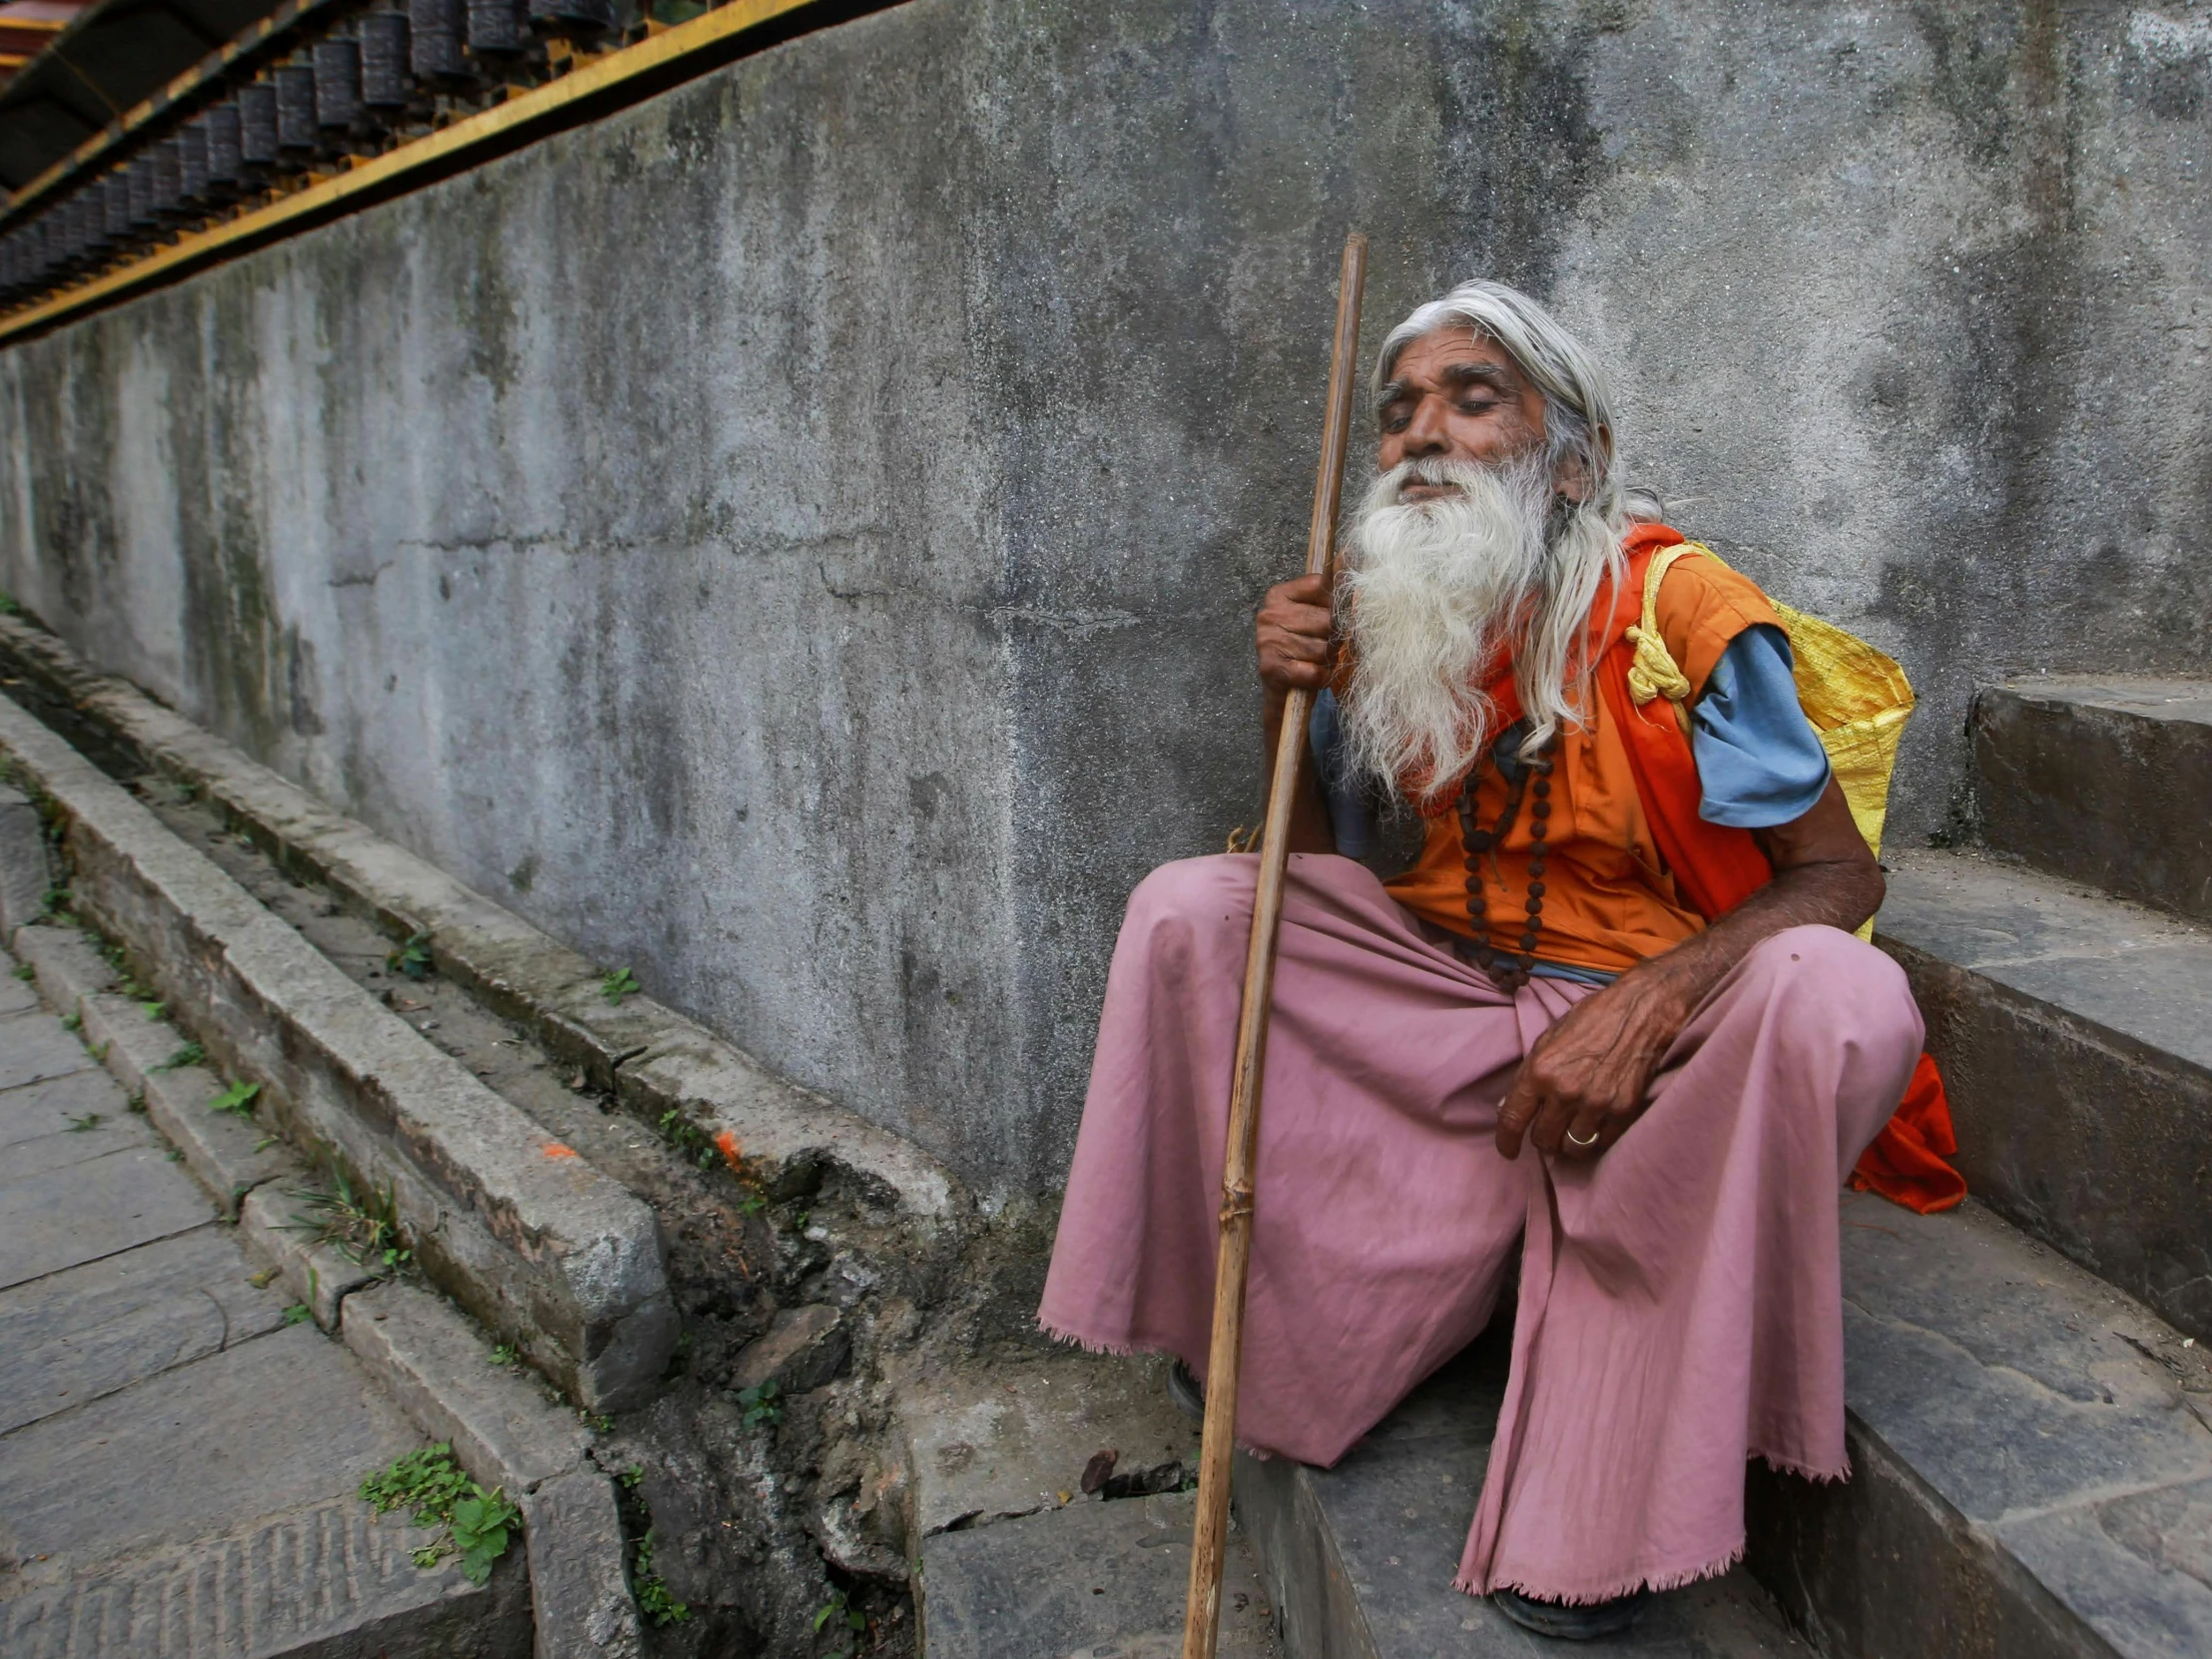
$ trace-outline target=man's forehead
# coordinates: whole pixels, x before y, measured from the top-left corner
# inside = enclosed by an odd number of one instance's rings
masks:
[[[1469,379],[1482,379],[1517,389],[1524,380],[1509,352],[1489,336],[1461,323],[1429,331],[1404,345],[1392,363],[1386,395],[1418,385],[1442,384]]]

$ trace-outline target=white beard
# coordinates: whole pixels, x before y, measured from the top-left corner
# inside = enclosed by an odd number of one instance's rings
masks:
[[[1345,539],[1348,560],[1338,598],[1356,664],[1341,709],[1353,772],[1395,792],[1409,788],[1415,806],[1429,807],[1457,784],[1496,735],[1497,711],[1484,689],[1510,651],[1532,747],[1547,741],[1562,725],[1579,724],[1585,670],[1574,649],[1603,576],[1621,571],[1619,526],[1595,510],[1558,505],[1550,458],[1541,446],[1496,466],[1429,459],[1401,464],[1378,480]],[[1407,505],[1399,497],[1413,480],[1457,485],[1457,492]]]

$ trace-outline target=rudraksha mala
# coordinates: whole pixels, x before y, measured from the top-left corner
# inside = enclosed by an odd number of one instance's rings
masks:
[[[1479,762],[1463,785],[1458,803],[1465,865],[1468,914],[1473,933],[1472,960],[1502,988],[1511,992],[1527,982],[1534,966],[1545,885],[1552,744],[1548,741],[1536,754],[1522,757],[1512,775],[1501,765],[1499,774],[1508,781],[1508,797],[1491,829],[1483,830],[1476,823],[1476,784],[1480,774]],[[1529,796],[1531,851],[1524,922],[1517,953],[1497,951],[1491,945],[1481,859],[1506,840],[1525,798]]]

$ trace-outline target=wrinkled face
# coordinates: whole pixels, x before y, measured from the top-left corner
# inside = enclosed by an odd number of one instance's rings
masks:
[[[1378,469],[1385,473],[1402,462],[1431,458],[1494,465],[1525,452],[1545,437],[1545,397],[1524,377],[1504,348],[1467,327],[1443,328],[1410,342],[1399,354],[1378,404],[1381,435]],[[1456,484],[1408,479],[1399,492],[1399,501],[1417,504],[1457,490]]]

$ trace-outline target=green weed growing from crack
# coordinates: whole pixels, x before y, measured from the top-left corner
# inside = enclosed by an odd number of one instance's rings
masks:
[[[332,1245],[356,1263],[394,1273],[411,1261],[411,1251],[402,1245],[392,1189],[357,1189],[341,1169],[332,1169],[329,1189],[295,1191],[288,1195],[305,1204],[308,1212],[295,1215],[287,1230],[308,1234],[312,1245]]]
[[[780,1423],[784,1414],[779,1385],[773,1379],[761,1383],[738,1391],[736,1397],[738,1404],[744,1408],[742,1426],[749,1428]]]
[[[211,1112],[232,1114],[246,1120],[252,1120],[254,1113],[254,1102],[261,1091],[261,1085],[251,1083],[235,1083],[208,1103]]]
[[[312,1310],[305,1304],[294,1304],[282,1309],[282,1323],[287,1328],[305,1323],[312,1319]]]
[[[660,1117],[657,1128],[664,1140],[683,1157],[704,1171],[712,1171],[721,1160],[718,1151],[705,1131],[684,1117],[680,1108],[671,1108]]]
[[[653,1567],[654,1533],[649,1530],[637,1544],[632,1574],[635,1600],[642,1614],[657,1627],[686,1622],[692,1615],[687,1604],[675,1599]]]
[[[630,967],[626,966],[606,973],[601,983],[600,994],[611,1004],[619,1006],[626,996],[639,993],[643,989]]]
[[[92,1112],[79,1117],[69,1117],[66,1133],[83,1133],[95,1130],[102,1120],[102,1113]]]
[[[430,934],[417,931],[386,955],[386,964],[391,970],[411,980],[421,980],[430,976],[434,969],[434,963],[429,949]]]
[[[835,1618],[855,1637],[867,1630],[866,1614],[849,1604],[846,1592],[840,1590],[833,1593],[830,1601],[815,1613],[813,1628],[818,1634]],[[830,1659],[851,1659],[856,1643],[848,1639]]]
[[[166,1059],[149,1068],[149,1072],[164,1072],[202,1064],[207,1057],[202,1044],[195,1040],[186,1042]]]
[[[33,964],[26,962],[17,965],[12,971],[15,977],[19,980],[28,982],[36,978],[37,969]]]
[[[404,1508],[418,1526],[442,1528],[439,1537],[412,1552],[417,1567],[429,1568],[449,1553],[458,1554],[464,1576],[473,1584],[487,1583],[494,1563],[507,1549],[512,1534],[520,1530],[521,1512],[497,1487],[487,1492],[455,1464],[449,1442],[441,1442],[397,1458],[390,1466],[362,1480],[358,1493],[377,1514]]]

